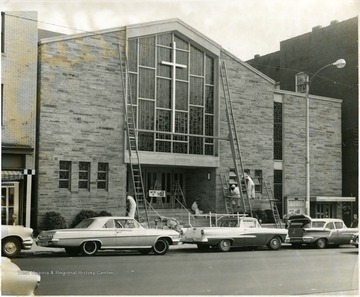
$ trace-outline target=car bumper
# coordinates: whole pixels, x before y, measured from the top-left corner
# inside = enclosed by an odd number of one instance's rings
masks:
[[[203,243],[208,242],[208,239],[206,238],[185,238],[181,240],[184,243],[195,243],[193,244],[199,243]]]
[[[23,241],[23,249],[26,249],[27,250],[32,248],[34,241],[31,237],[30,239],[27,239]]]
[[[358,241],[356,240],[352,240],[351,239],[350,244],[357,246],[358,246]]]
[[[172,245],[177,245],[181,242],[180,238],[175,238],[177,239],[172,239]]]
[[[57,247],[57,239],[56,241],[52,240],[36,240],[36,245],[43,247]]]

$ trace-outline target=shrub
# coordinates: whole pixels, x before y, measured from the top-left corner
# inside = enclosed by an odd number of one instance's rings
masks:
[[[102,211],[98,213],[94,211],[90,210],[81,210],[75,217],[73,221],[71,226],[74,227],[79,224],[79,223],[85,219],[94,217],[99,216],[111,216],[111,214],[110,213],[106,211]]]
[[[106,211],[102,211],[98,213],[97,216],[112,216],[111,213],[110,213]]]
[[[74,227],[79,224],[79,223],[85,219],[94,217],[98,214],[97,213],[91,210],[81,210],[75,217],[73,221],[71,226]]]
[[[66,223],[64,218],[61,214],[57,212],[52,211],[45,213],[45,215],[43,220],[43,224],[44,230],[63,229],[67,228]]]

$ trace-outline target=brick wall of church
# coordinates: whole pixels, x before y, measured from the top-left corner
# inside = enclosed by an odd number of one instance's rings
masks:
[[[310,99],[310,170],[310,182],[311,196],[341,196],[342,181],[341,176],[341,101],[322,97],[311,96]],[[283,118],[284,140],[284,196],[305,196],[305,157],[306,153],[305,142],[305,96],[295,93],[283,92]]]
[[[236,123],[243,163],[244,168],[252,170],[262,170],[263,175],[263,179],[272,182],[273,178],[273,116],[274,88],[273,84],[261,76],[252,71],[241,63],[235,58],[223,52],[221,57],[226,62],[229,86],[234,114],[236,118]],[[220,141],[220,168],[218,168],[218,174],[228,173],[229,168],[234,168],[229,141]],[[226,117],[225,102],[221,82],[220,85],[220,130],[221,136],[226,137],[229,133],[228,123]],[[219,207],[224,206],[221,182],[218,178],[217,187],[217,204]],[[261,196],[261,194],[257,194],[257,198]]]
[[[69,225],[75,215],[82,209],[98,211],[106,210],[114,215],[123,215],[125,209],[126,187],[126,166],[124,162],[124,102],[122,90],[118,49],[118,43],[124,51],[124,31],[99,35],[85,34],[75,38],[63,39],[52,43],[49,39],[43,41],[39,47],[39,75],[40,79],[39,98],[39,136],[38,201],[39,225],[44,214],[49,211],[60,211]],[[59,161],[72,161],[71,190],[59,188]],[[79,189],[78,183],[79,175],[79,162],[90,162],[91,169],[90,190]],[[97,170],[98,162],[109,163],[109,180],[108,191],[97,189]]]

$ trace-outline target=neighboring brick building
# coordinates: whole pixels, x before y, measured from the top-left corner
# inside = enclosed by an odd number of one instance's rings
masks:
[[[257,57],[246,62],[275,80],[282,90],[295,91],[295,75],[300,72],[308,72],[310,76],[322,67],[341,58],[345,59],[347,63],[346,67],[342,69],[331,67],[324,69],[313,79],[310,90],[311,94],[342,99],[342,186],[342,197],[358,197],[358,17],[340,22],[334,21],[327,27],[314,27],[311,32],[292,38],[280,42],[280,51]],[[351,222],[349,209],[344,207],[344,213],[347,217],[347,223]],[[322,178],[328,172],[319,172],[320,176],[310,175],[314,178]],[[352,211],[358,213],[357,202],[353,207]]]
[[[206,211],[224,212],[223,186],[220,177],[228,173],[234,167],[229,143],[226,139],[229,131],[225,114],[225,104],[219,70],[220,61],[226,61],[229,82],[244,164],[256,184],[256,198],[253,203],[257,207],[266,207],[265,192],[262,186],[262,181],[269,181],[275,188],[276,197],[281,198],[278,205],[283,215],[286,211],[284,196],[305,197],[305,104],[304,95],[287,91],[275,90],[275,82],[226,51],[219,45],[181,21],[176,19],[80,34],[43,39],[39,46],[39,70],[38,181],[37,191],[39,224],[45,212],[52,210],[62,212],[69,224],[80,209],[105,210],[114,214],[124,214],[129,172],[128,157],[125,144],[124,119],[125,108],[120,63],[126,52],[129,63],[129,76],[137,116],[140,156],[147,190],[152,189],[156,183],[166,192],[166,198],[162,200],[162,206],[172,208],[171,197],[175,181],[179,180],[189,207],[195,199],[200,199],[200,208]],[[311,164],[312,173],[327,172],[324,177],[312,181],[313,194],[317,196],[341,196],[342,181],[338,177],[341,172],[341,100],[311,96],[311,115],[311,137],[316,140],[312,153],[316,161]],[[274,141],[281,149],[282,161],[274,161]],[[331,216],[342,216],[335,202],[331,210]],[[176,66],[175,77],[171,68]]]
[[[2,106],[1,123],[2,143],[1,147],[2,153],[1,165],[2,175],[2,199],[1,204],[2,224],[19,224],[30,226],[31,209],[34,205],[32,198],[32,176],[35,172],[35,149],[37,70],[37,44],[38,40],[37,17],[37,12],[1,12],[1,102]]]

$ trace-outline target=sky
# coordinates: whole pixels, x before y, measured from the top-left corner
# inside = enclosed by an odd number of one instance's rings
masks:
[[[358,16],[360,9],[360,0],[114,0],[110,1],[68,0],[59,1],[55,0],[29,1],[1,0],[0,11],[38,11],[38,28],[68,34],[120,27],[127,25],[176,18],[180,19],[244,61],[251,59],[257,54],[265,55],[279,50],[281,41],[310,32],[312,28],[319,25],[323,27],[329,26],[331,21],[336,20],[340,22]]]

